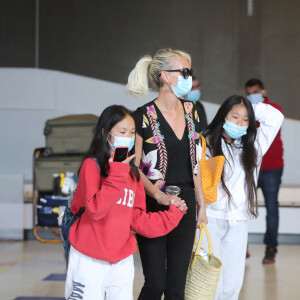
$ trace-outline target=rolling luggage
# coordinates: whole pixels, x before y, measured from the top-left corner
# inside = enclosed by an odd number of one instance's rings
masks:
[[[35,188],[40,192],[53,192],[54,184],[54,175],[56,174],[70,172],[77,174],[79,168],[81,164],[83,159],[83,155],[73,155],[69,156],[55,156],[43,157],[41,156],[35,159],[34,166]]]
[[[87,114],[83,114],[81,115],[71,115],[63,116],[58,118],[50,119],[46,122],[44,129],[44,134],[46,138],[46,148],[42,156],[60,155],[81,154],[85,153],[88,149],[94,135],[98,119],[97,115]]]

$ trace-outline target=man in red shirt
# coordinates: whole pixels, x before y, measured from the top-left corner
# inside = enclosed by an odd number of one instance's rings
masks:
[[[267,229],[264,238],[264,242],[266,245],[266,249],[265,256],[263,260],[263,264],[275,263],[275,256],[277,252],[278,240],[277,242],[279,221],[279,211],[278,196],[284,164],[283,157],[283,145],[281,137],[281,131],[280,129],[268,151],[264,156],[262,162],[258,182],[258,187],[261,187],[265,199],[266,211],[267,212],[266,221]],[[282,108],[277,104],[270,102],[267,96],[267,94],[262,81],[258,79],[251,79],[246,82],[245,87],[247,98],[253,104],[261,102],[272,105],[282,113]]]

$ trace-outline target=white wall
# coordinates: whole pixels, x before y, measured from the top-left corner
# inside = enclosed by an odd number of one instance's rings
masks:
[[[299,217],[300,213],[300,207],[279,207],[279,215],[280,217],[278,230],[279,234],[295,234],[300,235],[300,221]],[[248,226],[249,233],[257,233],[264,234],[266,230],[266,207],[259,207],[259,218],[250,220]]]
[[[32,180],[32,156],[34,148],[45,146],[43,131],[44,124],[47,119],[67,114],[93,113],[99,115],[106,106],[113,104],[121,104],[133,109],[149,101],[155,97],[156,93],[152,92],[146,99],[138,100],[126,95],[124,85],[61,72],[37,69],[11,68],[0,68],[0,174],[20,174],[27,180]],[[289,120],[285,120],[282,131],[285,151],[285,169],[283,179],[283,184],[294,184],[300,185],[300,178],[298,170],[300,163],[300,159],[297,152],[300,147],[300,122]],[[203,101],[210,122],[219,106]]]
[[[43,132],[44,124],[47,119],[67,114],[93,113],[99,115],[106,106],[116,103],[121,104],[133,109],[140,103],[124,94],[124,86],[118,84],[54,71],[35,69],[0,68],[0,170],[0,174],[23,174],[27,180],[32,178],[32,158],[33,150],[37,147],[43,147],[45,143]]]
[[[25,218],[23,211],[23,175],[4,175],[0,174],[0,188],[1,192],[0,201],[0,209],[1,213],[0,224],[0,239],[23,239],[23,234],[24,222]],[[32,209],[31,212],[32,215]]]

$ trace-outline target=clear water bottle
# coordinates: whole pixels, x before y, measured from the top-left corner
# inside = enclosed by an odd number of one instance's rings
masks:
[[[170,195],[174,195],[178,196],[180,194],[181,190],[178,186],[170,185],[172,186],[166,186],[165,190],[166,194]]]

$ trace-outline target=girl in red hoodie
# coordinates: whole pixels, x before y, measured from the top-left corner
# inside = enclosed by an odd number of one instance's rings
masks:
[[[151,238],[165,235],[177,226],[186,209],[186,203],[175,195],[172,200],[168,211],[162,211],[155,213],[146,213],[144,188],[137,168],[134,163],[134,157],[135,123],[130,111],[122,106],[113,105],[105,109],[99,119],[93,140],[80,168],[78,186],[74,195],[71,207],[72,213],[76,214],[82,206],[86,211],[77,219],[70,229],[69,240],[71,245],[65,291],[65,299],[85,299],[98,300],[102,299],[121,300],[133,300],[132,294],[134,273],[133,254],[137,249],[135,237],[132,231]],[[113,152],[116,146],[128,146],[130,156],[121,162],[114,162],[112,158]],[[95,158],[98,162],[100,168],[96,165]]]

